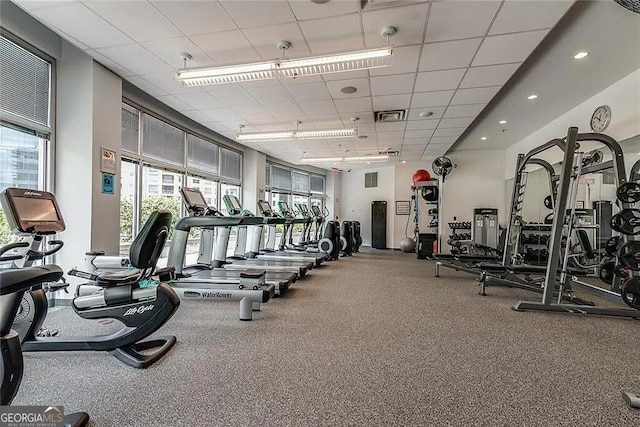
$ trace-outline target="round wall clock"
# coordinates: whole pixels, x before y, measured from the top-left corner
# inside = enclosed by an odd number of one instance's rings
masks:
[[[604,105],[597,107],[593,114],[590,121],[590,125],[591,129],[595,132],[601,132],[605,130],[608,126],[611,120],[611,109],[608,105]]]

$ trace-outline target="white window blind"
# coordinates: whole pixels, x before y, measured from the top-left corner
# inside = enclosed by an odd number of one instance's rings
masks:
[[[0,37],[0,110],[41,125],[50,127],[50,113],[49,109],[50,101],[51,64],[43,59],[19,46],[4,37]]]
[[[291,174],[292,187],[292,191],[309,193],[310,188],[309,179],[309,175],[295,171],[292,171]]]
[[[121,148],[126,151],[133,153],[138,154],[139,138],[139,114],[138,110],[126,104],[122,104],[121,117],[122,117],[121,140]]]
[[[292,190],[291,174],[291,170],[285,169],[272,165],[271,170],[271,187],[274,188],[284,190]]]
[[[241,181],[241,155],[237,152],[221,148],[220,153],[221,162],[220,163],[220,176],[226,178],[237,181]]]
[[[312,175],[314,174],[310,175],[310,192],[313,193],[317,193],[324,194],[325,191],[324,186],[324,177],[319,175]]]
[[[189,134],[187,137],[187,148],[188,152],[187,157],[187,168],[204,172],[213,175],[218,175],[220,152],[219,147],[210,142]]]
[[[184,165],[185,139],[185,132],[182,131],[164,122],[146,114],[143,117],[143,152],[144,156],[165,162],[177,165]]]

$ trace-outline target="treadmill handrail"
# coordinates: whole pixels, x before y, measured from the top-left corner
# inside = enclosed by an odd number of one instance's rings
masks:
[[[175,230],[189,231],[193,228],[209,228],[214,227],[235,226],[241,224],[243,219],[242,217],[231,217],[209,216],[202,216],[196,217],[192,216],[188,216],[180,219],[175,226]]]

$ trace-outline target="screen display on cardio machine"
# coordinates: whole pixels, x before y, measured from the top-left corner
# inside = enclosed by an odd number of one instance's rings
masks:
[[[311,208],[314,215],[319,216],[321,214],[320,209],[317,205],[312,205]]]
[[[190,209],[205,210],[209,207],[201,192],[197,189],[186,187],[182,187],[181,191],[187,204]]]
[[[272,212],[271,206],[270,206],[268,202],[264,201],[259,201],[258,203],[260,211],[264,214],[271,214]]]
[[[242,207],[239,202],[239,201],[236,196],[228,196],[228,199],[232,206],[234,210],[238,211],[242,211]]]
[[[65,230],[65,224],[63,220],[53,194],[49,192],[15,188],[7,188],[2,195],[2,203],[5,210],[5,214],[10,227],[14,233],[19,234],[36,232],[42,234],[46,234],[53,233]]]

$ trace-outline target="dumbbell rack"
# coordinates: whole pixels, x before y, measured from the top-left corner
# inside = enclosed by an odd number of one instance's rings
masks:
[[[525,263],[532,265],[546,265],[548,258],[548,241],[551,231],[551,225],[535,223],[529,223],[520,227],[521,234],[519,240],[519,246],[518,251],[523,257]]]
[[[449,227],[452,232],[449,236],[448,244],[452,247],[450,252],[459,251],[462,243],[471,243],[471,222],[464,221],[462,222],[452,222],[448,223]],[[457,233],[456,230],[468,230],[468,233]]]

